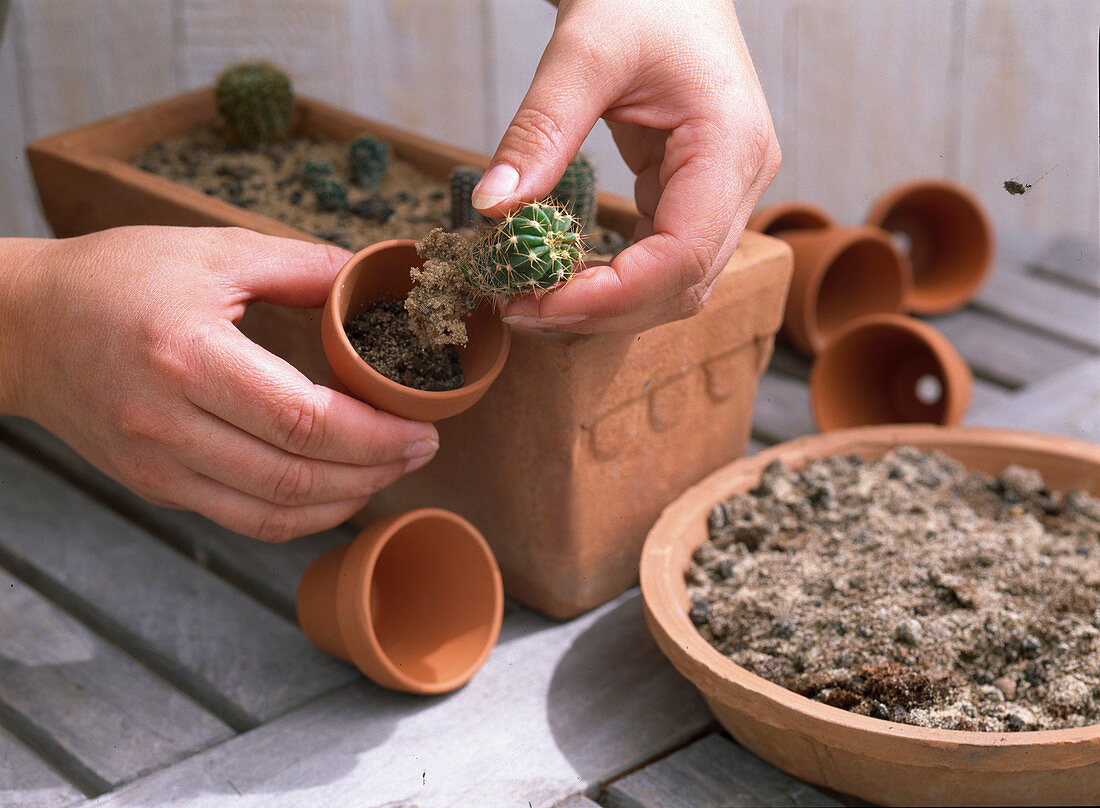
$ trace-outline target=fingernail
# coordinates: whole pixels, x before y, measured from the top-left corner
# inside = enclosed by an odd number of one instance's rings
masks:
[[[516,315],[502,318],[503,321],[511,326],[517,326],[522,328],[539,329],[548,329],[553,327],[551,323],[543,321],[536,317],[529,315]]]
[[[517,188],[519,183],[519,174],[516,168],[506,163],[498,163],[489,170],[481,179],[472,192],[472,205],[479,210],[484,210],[510,198]]]
[[[439,446],[438,441],[428,439],[424,439],[415,442],[409,445],[404,452],[403,457],[418,460],[426,457],[429,458],[438,450]]]
[[[549,325],[568,325],[577,323],[589,319],[588,314],[559,314],[538,318],[537,322]]]

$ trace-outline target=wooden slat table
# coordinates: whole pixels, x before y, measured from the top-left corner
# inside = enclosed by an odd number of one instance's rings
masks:
[[[0,806],[377,806],[541,806],[545,808],[860,804],[801,783],[747,753],[718,728],[695,691],[663,658],[645,628],[637,589],[574,621],[557,623],[509,603],[499,644],[484,669],[464,689],[448,696],[421,698],[387,692],[309,646],[293,622],[293,599],[298,580],[312,558],[353,535],[346,527],[281,546],[268,546],[220,529],[199,516],[153,507],[96,472],[58,440],[24,420],[0,418]],[[1095,246],[1066,239],[1028,240],[1002,244],[997,270],[972,306],[931,321],[950,338],[975,370],[977,386],[967,423],[1016,426],[1100,442],[1100,263]],[[780,344],[758,390],[752,450],[814,431],[806,386],[809,364]]]

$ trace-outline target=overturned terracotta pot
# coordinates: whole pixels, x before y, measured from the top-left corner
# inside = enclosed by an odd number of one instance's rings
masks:
[[[776,235],[788,231],[821,229],[832,226],[834,222],[830,214],[822,208],[812,203],[797,200],[778,203],[766,206],[754,211],[745,228],[769,235]]]
[[[976,196],[960,184],[944,179],[923,179],[895,186],[874,203],[866,219],[868,225],[880,227],[895,234],[906,247],[912,268],[913,284],[905,303],[905,310],[920,314],[944,313],[962,306],[972,299],[988,273],[994,254],[994,237],[990,219]]]
[[[503,612],[503,591],[500,573],[492,553],[483,537],[468,521],[448,511],[426,508],[395,515],[372,522],[349,544],[322,555],[311,564],[300,582],[297,598],[298,622],[317,648],[357,666],[369,679],[386,688],[424,694],[449,692],[465,684],[486,661],[499,635]]]
[[[782,232],[778,235],[791,246],[794,252],[794,272],[784,314],[783,333],[798,351],[811,356],[818,354],[837,331],[850,322],[870,314],[900,312],[908,295],[911,281],[908,260],[888,236],[880,229],[868,227],[827,227]]]
[[[936,329],[924,322],[902,315],[872,315],[853,322],[835,334],[813,365],[810,377],[810,393],[814,417],[821,431],[876,424],[927,423],[951,425],[960,423],[970,404],[974,379],[969,367],[948,340]]]
[[[456,415],[472,406],[481,398],[503,368],[510,347],[510,329],[488,303],[483,303],[473,310],[466,322],[469,342],[458,350],[466,382],[461,388],[448,391],[424,391],[402,385],[380,374],[359,356],[347,338],[343,325],[378,301],[403,300],[412,287],[409,269],[422,265],[413,240],[401,239],[377,243],[358,252],[348,261],[335,278],[322,316],[321,329],[323,347],[333,375],[346,391],[377,408],[412,420],[435,421]]]
[[[1050,485],[1063,490],[1079,487],[1100,494],[1100,447],[1052,436],[997,429],[911,425],[868,427],[800,438],[727,465],[684,493],[666,508],[647,538],[641,560],[641,589],[647,623],[661,650],[697,688],[720,723],[745,748],[784,771],[809,782],[882,805],[1066,805],[1095,803],[1100,790],[1100,724],[1070,729],[1000,733],[923,728],[859,715],[806,698],[748,671],[711,646],[689,619],[688,591],[684,578],[694,551],[707,540],[707,518],[716,503],[757,486],[766,467],[778,459],[794,470],[819,457],[856,454],[869,460],[903,444],[943,452],[969,467],[996,476],[1012,463],[1039,470]]]

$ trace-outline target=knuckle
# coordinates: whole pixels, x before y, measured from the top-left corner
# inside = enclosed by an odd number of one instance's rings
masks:
[[[305,532],[302,517],[295,510],[275,505],[260,508],[253,516],[251,522],[242,532],[258,540],[270,543],[283,543],[297,537]]]
[[[296,454],[309,454],[322,446],[325,440],[325,428],[324,405],[313,396],[296,394],[285,397],[277,406],[274,430],[277,440],[288,450]]]
[[[311,500],[316,490],[316,477],[313,464],[296,458],[290,458],[273,478],[271,483],[268,487],[271,501],[279,504],[292,505],[302,504]]]
[[[711,287],[705,283],[701,283],[688,288],[679,298],[678,314],[680,319],[693,317],[701,313],[710,297]]]
[[[530,107],[524,107],[517,112],[508,129],[507,137],[517,144],[519,150],[525,153],[539,153],[549,150],[555,152],[565,136],[561,128],[551,116],[540,110]]]

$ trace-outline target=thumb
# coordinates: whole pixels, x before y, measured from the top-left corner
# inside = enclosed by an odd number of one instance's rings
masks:
[[[603,72],[593,59],[577,55],[577,49],[566,47],[564,38],[554,35],[549,42],[527,93],[498,146],[487,171],[472,193],[473,206],[488,217],[502,217],[520,203],[543,198],[549,194],[606,108],[608,95]]]
[[[316,308],[324,305],[336,275],[352,254],[346,250],[331,244],[315,243],[242,231],[235,231],[236,238],[231,248],[225,250],[220,257],[229,277],[234,278],[236,286],[248,301],[263,301],[285,306]]]

